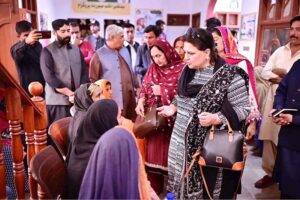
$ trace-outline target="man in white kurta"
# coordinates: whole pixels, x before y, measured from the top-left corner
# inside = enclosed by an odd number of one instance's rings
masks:
[[[262,115],[263,119],[259,135],[259,139],[264,141],[262,160],[262,167],[267,175],[262,178],[255,183],[255,187],[262,188],[267,187],[273,183],[272,178],[271,180],[272,174],[277,152],[278,133],[279,133],[280,126],[272,123],[272,119],[268,116],[272,108],[275,93],[279,83],[284,76],[290,69],[295,61],[300,60],[300,21],[291,21],[290,42],[286,45],[278,48],[270,57],[267,63],[262,72],[261,76],[270,82],[270,85],[265,102],[263,106],[264,111]]]

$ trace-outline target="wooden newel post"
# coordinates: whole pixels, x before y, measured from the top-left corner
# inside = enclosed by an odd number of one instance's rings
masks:
[[[21,120],[22,116],[21,113],[22,111],[20,94],[16,88],[7,88],[6,91],[6,95],[7,117],[9,121],[10,132],[12,137],[12,145],[13,161],[13,165],[15,185],[17,193],[17,198],[20,199],[24,199],[25,197],[25,176],[24,172],[23,153],[23,147],[21,139]]]
[[[48,125],[47,110],[45,100],[39,95],[42,95],[43,91],[43,86],[38,82],[32,82],[29,86],[29,91],[33,97],[31,99],[35,104],[41,112],[43,114],[35,113],[34,116],[34,121],[35,127],[34,131],[35,145],[35,153],[37,153],[47,146],[47,129]]]
[[[35,146],[34,141],[35,143],[34,136],[34,110],[33,106],[29,105],[25,105],[23,108],[23,121],[25,134],[26,138],[27,150],[27,156],[28,170],[29,180],[30,194],[30,198],[33,199],[37,199],[37,185],[36,181],[32,178],[32,175],[30,167],[30,162],[32,158],[35,154]]]
[[[5,199],[7,198],[6,193],[6,177],[5,172],[4,161],[2,147],[2,138],[0,134],[0,199]]]
[[[29,91],[30,93],[33,97],[31,99],[35,104],[41,112],[41,114],[35,112],[34,115],[34,129],[35,149],[35,153],[37,153],[47,146],[47,129],[48,125],[47,110],[45,101],[41,96],[43,92],[43,86],[38,82],[32,82],[29,86]],[[46,198],[46,194],[39,186],[38,189],[38,196],[41,200]]]

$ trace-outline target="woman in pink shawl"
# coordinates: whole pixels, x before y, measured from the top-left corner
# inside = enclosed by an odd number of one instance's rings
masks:
[[[220,26],[214,27],[211,32],[213,36],[219,56],[220,56],[229,64],[236,65],[243,69],[248,74],[249,78],[249,98],[251,109],[251,111],[247,119],[249,125],[247,129],[246,139],[248,140],[252,138],[255,133],[256,129],[256,123],[260,118],[258,107],[258,102],[256,92],[256,88],[254,72],[253,67],[249,60],[238,52],[237,46],[233,36],[228,28]]]
[[[158,40],[151,46],[150,50],[152,62],[143,80],[137,107],[135,109],[138,115],[143,116],[145,107],[152,107],[159,98],[159,103],[163,105],[169,105],[173,100],[175,95],[177,95],[177,83],[180,75],[183,68],[184,64],[180,57],[173,47],[165,40]],[[163,191],[164,179],[163,175],[167,175],[168,169],[167,167],[168,151],[172,129],[174,124],[174,118],[167,118],[168,122],[169,128],[164,131],[157,131],[151,135],[145,138],[145,163],[149,180],[153,188],[156,192],[158,194]]]

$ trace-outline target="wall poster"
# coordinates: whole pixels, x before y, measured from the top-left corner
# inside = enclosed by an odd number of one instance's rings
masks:
[[[155,22],[160,19],[163,19],[162,12],[162,10],[146,9],[136,9],[135,13],[135,17],[136,35],[138,36],[142,36],[145,28],[149,25],[155,25]]]
[[[249,14],[243,15],[241,17],[241,22],[240,39],[243,40],[254,40],[255,38],[256,31],[255,27],[256,23],[256,13],[251,13],[253,14]]]

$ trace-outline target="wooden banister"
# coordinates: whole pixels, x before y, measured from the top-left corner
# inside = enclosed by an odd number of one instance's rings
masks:
[[[5,199],[6,197],[6,180],[5,171],[4,162],[2,147],[2,139],[0,135],[0,177],[1,175],[0,180],[0,199]]]
[[[23,148],[21,140],[22,129],[21,122],[23,122],[26,137],[27,149],[27,160],[29,164],[31,159],[39,151],[46,147],[47,143],[47,116],[45,100],[41,97],[39,97],[43,91],[42,85],[38,83],[33,83],[29,92],[33,95],[32,100],[29,96],[19,85],[17,82],[0,62],[0,88],[5,91],[6,108],[7,118],[9,121],[10,131],[12,138],[12,143],[13,165],[15,185],[18,199],[25,199],[25,177],[23,159]],[[5,188],[6,182],[2,150],[2,143],[0,139],[0,199],[5,199],[6,195]],[[30,167],[29,170],[29,178],[31,199],[37,199],[39,193],[39,197],[43,197],[43,192],[41,189],[37,194],[37,185],[31,176]]]
[[[27,156],[28,170],[29,182],[30,194],[31,194],[30,198],[33,199],[37,199],[37,185],[36,181],[32,178],[32,176],[29,164],[32,158],[35,154],[35,150],[34,127],[34,110],[32,106],[28,105],[27,105],[23,107],[24,131],[25,131],[27,150]]]
[[[21,118],[22,120],[21,111],[21,102],[20,95],[16,89],[12,87],[10,87],[6,89],[5,93],[7,114],[7,118],[9,121],[9,125],[10,131],[12,138],[12,144],[13,162],[13,166],[15,185],[16,190],[18,195],[18,199],[24,199],[25,197],[25,176],[24,172],[23,153],[21,134]]]
[[[35,127],[34,131],[35,149],[35,153],[39,152],[47,146],[47,133],[48,121],[46,109],[46,105],[45,101],[41,96],[43,92],[43,87],[40,83],[36,82],[34,82],[29,85],[29,91],[33,97],[31,99],[39,109],[39,110],[43,111],[42,114],[36,113],[34,115],[34,121]],[[37,194],[40,200],[41,199],[45,199],[47,198],[46,194],[40,186],[38,188]]]

